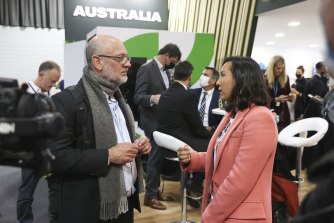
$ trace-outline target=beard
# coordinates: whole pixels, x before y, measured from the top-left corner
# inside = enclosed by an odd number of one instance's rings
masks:
[[[110,82],[116,83],[119,86],[127,82],[128,78],[128,77],[126,74],[125,76],[121,73],[118,74],[117,75],[115,71],[109,67],[105,69],[103,73],[103,78]]]

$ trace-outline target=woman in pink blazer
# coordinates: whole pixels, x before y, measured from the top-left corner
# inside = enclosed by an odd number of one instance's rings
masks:
[[[202,223],[214,223],[255,222],[272,223],[271,198],[271,187],[273,163],[277,141],[277,129],[273,114],[268,109],[269,100],[263,76],[257,63],[252,58],[238,57],[227,57],[224,61],[220,78],[218,82],[221,99],[227,102],[226,109],[229,113],[222,120],[212,137],[206,152],[196,152],[188,146],[181,147],[178,151],[178,156],[184,171],[205,171],[205,178],[202,205]]]

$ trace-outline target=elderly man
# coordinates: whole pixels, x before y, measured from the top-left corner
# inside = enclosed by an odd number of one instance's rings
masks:
[[[97,35],[90,40],[86,48],[86,56],[88,65],[83,68],[83,76],[77,85],[66,89],[62,92],[52,97],[59,111],[65,117],[65,133],[48,145],[56,158],[52,166],[53,174],[49,179],[50,195],[52,199],[50,203],[50,214],[51,222],[70,223],[76,222],[85,223],[114,222],[121,223],[130,223],[134,221],[133,212],[134,207],[140,211],[139,194],[143,189],[142,169],[139,156],[143,153],[149,153],[151,148],[148,138],[142,137],[135,139],[135,133],[133,116],[118,87],[127,81],[127,74],[130,64],[127,51],[121,41],[113,36]]]
[[[22,172],[21,179],[22,177],[22,182],[18,189],[17,206],[17,218],[20,223],[32,223],[34,219],[32,210],[33,196],[36,188],[39,181],[40,177],[33,168],[22,168]],[[45,95],[51,96],[51,90],[55,85],[60,78],[61,74],[61,70],[59,65],[52,61],[45,61],[39,66],[38,75],[34,81],[29,81],[28,84],[29,87],[27,91],[32,94],[40,93]]]

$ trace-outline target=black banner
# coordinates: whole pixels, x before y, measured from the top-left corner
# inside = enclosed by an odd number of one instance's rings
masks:
[[[168,4],[167,0],[69,0],[64,2],[65,26],[65,38],[67,42],[72,42],[86,39],[86,34],[98,26],[118,27],[135,28],[162,30],[168,30]]]

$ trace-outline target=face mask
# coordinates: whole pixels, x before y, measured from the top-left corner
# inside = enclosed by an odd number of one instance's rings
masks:
[[[302,75],[300,74],[296,74],[296,76],[298,79],[302,77]]]
[[[171,62],[168,66],[166,63],[165,68],[165,69],[169,69],[167,70],[172,69],[175,67],[175,64]]]
[[[202,75],[200,77],[200,85],[201,87],[205,87],[209,85],[209,83],[208,83],[210,79],[209,77]]]

